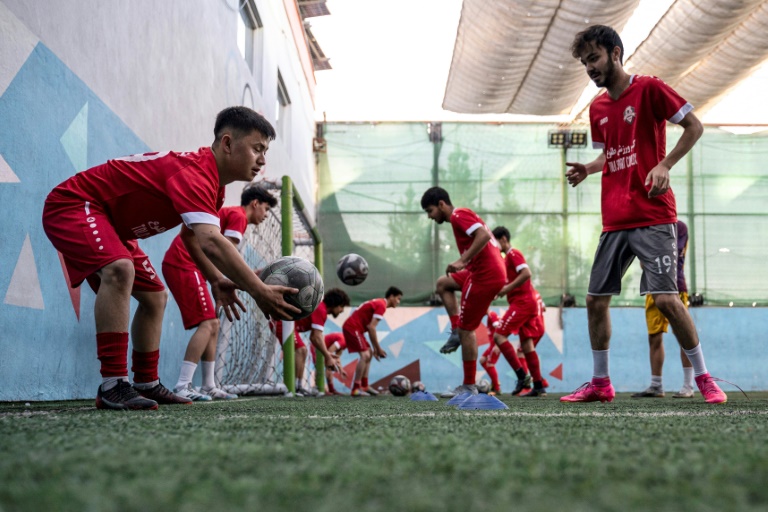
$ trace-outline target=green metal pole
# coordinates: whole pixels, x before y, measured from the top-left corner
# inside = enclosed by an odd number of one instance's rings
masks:
[[[686,257],[686,266],[690,279],[688,282],[690,295],[697,292],[697,280],[695,250],[696,245],[695,228],[695,219],[694,215],[695,207],[693,179],[693,150],[690,150],[686,156],[687,193],[688,193],[687,204],[689,242]]]
[[[282,180],[281,199],[282,248],[282,256],[290,256],[293,252],[293,227],[292,216],[293,198],[294,196],[292,182],[289,176],[283,176]],[[291,393],[295,393],[295,366],[294,335],[293,322],[283,322],[283,336],[287,331],[288,336],[282,344],[283,352],[283,357],[284,383]]]
[[[561,295],[569,292],[569,283],[568,279],[569,275],[569,233],[568,226],[569,222],[568,207],[568,184],[565,175],[567,168],[567,146],[563,146],[561,154],[561,179],[562,201],[562,214],[563,230],[562,237],[563,251],[562,258],[563,256],[562,269],[563,275],[561,281]]]
[[[316,379],[316,385],[319,392],[325,392],[325,370],[326,372],[324,356],[320,351],[316,350],[316,363],[315,367]],[[315,261],[315,265],[322,277],[323,273],[322,244],[320,239],[316,236],[315,241],[314,253]]]
[[[432,131],[430,134],[430,140],[433,146],[432,186],[439,186],[439,160],[443,142],[442,133],[442,123],[431,123]],[[437,223],[432,223],[432,282],[436,283],[437,279],[442,273],[439,268],[440,254],[439,231],[438,233]]]

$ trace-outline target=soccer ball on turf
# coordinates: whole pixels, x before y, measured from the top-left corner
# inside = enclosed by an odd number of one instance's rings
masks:
[[[409,379],[402,375],[395,375],[390,382],[389,386],[389,390],[392,395],[397,396],[404,396],[408,394],[411,388],[411,384]]]
[[[413,393],[426,391],[426,388],[424,384],[420,381],[414,381],[412,384],[411,388],[411,392]]]
[[[486,394],[490,391],[491,387],[491,385],[489,381],[485,379],[481,379],[477,384],[476,386],[479,393],[483,393]]]
[[[368,265],[365,259],[361,256],[353,252],[342,257],[337,264],[336,269],[337,276],[345,284],[353,286],[361,284],[368,277]]]
[[[280,285],[299,289],[298,293],[284,295],[286,302],[300,309],[300,313],[292,314],[293,319],[297,320],[309,316],[317,307],[322,299],[324,292],[324,287],[322,279],[316,267],[311,263],[303,258],[286,256],[279,258],[271,263],[261,271],[260,276],[264,283],[272,285]]]

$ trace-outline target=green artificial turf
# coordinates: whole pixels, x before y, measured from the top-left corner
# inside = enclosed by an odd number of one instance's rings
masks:
[[[91,402],[0,403],[0,510],[145,511],[417,511],[421,510],[502,511],[695,510],[768,510],[768,393],[750,393],[751,401],[731,390],[728,404],[707,405],[698,394],[693,400],[632,399],[622,394],[611,404],[560,404],[555,395],[540,399],[502,397],[509,411],[459,411],[440,402],[413,402],[405,398],[384,397],[370,398],[329,397],[317,399],[253,398],[186,406],[167,406],[153,412],[96,411]]]

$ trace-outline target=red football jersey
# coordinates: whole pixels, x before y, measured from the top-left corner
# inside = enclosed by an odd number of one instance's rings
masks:
[[[493,344],[493,337],[497,328],[499,327],[500,321],[498,315],[493,311],[489,311],[487,315],[487,324],[486,324],[488,332],[489,339]]]
[[[226,236],[237,239],[238,241],[242,240],[243,235],[247,227],[248,222],[245,213],[245,209],[241,206],[222,207],[218,212],[221,224],[220,226],[222,233]],[[188,252],[179,233],[173,240],[164,257],[163,264],[173,266],[177,268],[195,270],[196,266]]]
[[[161,233],[180,224],[183,220],[186,224],[203,223],[219,226],[218,210],[223,203],[224,188],[219,186],[219,176],[214,156],[210,148],[205,147],[195,152],[167,152],[136,155],[115,159],[77,174],[55,187],[51,194],[92,202],[101,205],[106,212],[120,239],[124,241],[145,238]]]
[[[300,332],[307,332],[313,329],[323,332],[327,317],[327,307],[325,303],[321,301],[320,303],[310,316],[297,321],[296,322],[296,329]]]
[[[535,304],[534,289],[529,278],[523,284],[507,293],[507,300],[510,305],[517,305],[522,309],[531,308]],[[505,262],[507,279],[506,284],[510,283],[515,280],[524,268],[529,268],[524,257],[521,252],[511,247],[506,255]]]
[[[360,332],[364,332],[374,318],[382,320],[387,306],[385,298],[376,298],[368,301],[359,306],[344,323],[344,328],[350,330]]]
[[[472,273],[474,282],[491,281],[497,280],[499,276],[503,276],[505,271],[498,243],[492,235],[489,242],[471,259],[466,268]],[[491,233],[486,224],[474,211],[466,208],[455,208],[450,219],[459,252],[463,254],[469,249],[474,239],[472,235],[477,229],[483,229]]]
[[[594,148],[603,149],[606,159],[602,179],[602,207],[603,231],[613,231],[676,222],[676,201],[672,190],[654,198],[647,198],[650,187],[645,185],[647,174],[666,156],[666,122],[678,123],[694,108],[658,77],[633,75],[629,86],[615,101],[605,92],[596,98],[590,108],[591,133]]]

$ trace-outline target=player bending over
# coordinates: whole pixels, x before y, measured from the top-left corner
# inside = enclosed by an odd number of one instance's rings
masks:
[[[221,233],[218,212],[223,202],[224,186],[235,181],[251,181],[265,165],[265,155],[275,135],[274,129],[263,116],[245,107],[231,107],[220,112],[215,120],[213,145],[193,152],[161,152],[119,158],[79,173],[55,187],[46,199],[42,219],[44,229],[53,246],[62,254],[72,287],[78,287],[85,279],[96,292],[94,309],[97,355],[101,363],[102,382],[97,391],[96,408],[157,410],[158,404],[191,403],[189,399],[175,395],[159,382],[158,369],[160,336],[167,292],[146,255],[138,246],[137,239],[150,237],[183,223],[194,232],[194,236],[184,239],[190,254],[204,276],[211,284],[216,307],[222,307],[229,318],[240,318],[236,306],[244,309],[234,290],[239,288],[251,294],[265,314],[285,318],[299,310],[285,302],[283,294],[298,292],[292,288],[266,285],[256,277],[229,240]],[[131,329],[134,384],[128,382],[127,355],[131,295],[139,302]]]
[[[488,333],[489,345],[480,357],[479,362],[480,366],[484,368],[491,380],[491,391],[487,394],[492,395],[501,394],[501,387],[496,366],[500,353],[500,349],[495,343],[494,338],[494,334],[500,323],[498,316],[494,311],[489,310],[487,314],[487,321],[486,325]]]
[[[324,345],[327,351],[326,361],[332,360],[336,362],[336,367],[327,366],[326,377],[326,395],[341,395],[342,393],[336,391],[333,381],[333,372],[338,372],[343,377],[347,376],[346,372],[341,367],[340,362],[341,354],[346,347],[346,343],[342,331],[325,335],[324,340]],[[313,360],[316,364],[316,349],[313,343],[311,350]]]

